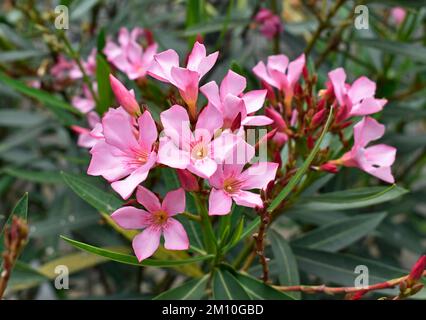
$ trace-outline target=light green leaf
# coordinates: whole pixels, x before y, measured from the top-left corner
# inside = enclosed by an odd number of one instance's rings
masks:
[[[335,252],[346,247],[360,239],[375,229],[382,221],[385,217],[387,213],[378,213],[374,214],[366,214],[343,219],[326,225],[312,231],[293,241],[292,240],[292,245],[300,246],[304,247],[332,252]]]
[[[112,194],[104,191],[89,182],[87,177],[83,177],[78,175],[61,172],[61,174],[66,184],[79,196],[84,200],[91,205],[96,209],[101,212],[107,213],[111,213],[116,210],[123,205],[123,202]]]
[[[208,260],[213,258],[213,255],[199,256],[191,258],[179,260],[178,259],[164,260],[150,259],[146,259],[139,263],[135,256],[112,251],[107,249],[97,247],[87,244],[62,236],[60,237],[75,247],[94,254],[107,258],[111,260],[126,264],[140,266],[172,267],[175,266],[189,264],[202,261]]]
[[[209,277],[209,275],[205,275],[205,276],[199,279],[194,279],[187,282],[182,285],[164,292],[153,298],[153,300],[200,300],[204,296]]]
[[[270,239],[275,262],[276,262],[280,271],[279,274],[279,280],[280,284],[285,286],[296,285],[300,284],[300,279],[299,275],[297,262],[292,250],[285,239],[277,232],[272,229],[269,234]],[[296,292],[292,292],[287,294],[296,299],[300,299],[300,293]]]
[[[49,171],[35,171],[18,168],[7,167],[2,170],[9,175],[23,180],[40,183],[62,183],[63,181],[61,177],[59,172]]]

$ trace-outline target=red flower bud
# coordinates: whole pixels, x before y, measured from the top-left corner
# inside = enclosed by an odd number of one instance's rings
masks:
[[[417,261],[412,268],[408,278],[409,280],[414,281],[420,280],[426,267],[426,255],[422,255]]]
[[[140,116],[141,112],[139,105],[131,91],[130,91],[116,78],[110,74],[109,79],[110,77],[110,82],[112,90],[118,102],[130,115],[135,116]]]
[[[305,81],[308,81],[309,77],[309,71],[306,65],[307,64],[305,64],[302,70],[302,74]]]
[[[199,185],[197,180],[196,177],[187,170],[178,169],[176,170],[177,172],[178,178],[183,189],[187,191],[199,191]]]
[[[338,166],[332,163],[328,162],[320,166],[320,170],[332,173],[337,173],[338,171]]]
[[[322,110],[318,112],[313,116],[312,120],[312,124],[315,128],[316,127],[322,124],[326,117],[326,109],[322,109]]]
[[[265,115],[274,121],[274,122],[273,126],[277,128],[281,131],[285,131],[283,130],[287,128],[287,126],[284,120],[281,115],[281,114],[271,107],[267,107],[269,108],[265,108]]]
[[[308,149],[312,150],[314,148],[315,144],[315,142],[312,136],[308,136],[307,139],[307,145]]]

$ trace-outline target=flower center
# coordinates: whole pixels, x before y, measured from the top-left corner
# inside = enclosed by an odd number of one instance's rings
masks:
[[[135,154],[135,159],[137,163],[137,164],[141,165],[145,164],[148,160],[149,155],[148,152],[142,150],[138,150]]]
[[[234,178],[229,178],[224,180],[224,191],[230,194],[235,193],[240,190],[241,184],[241,182]]]
[[[153,213],[153,217],[154,223],[158,225],[162,225],[166,223],[168,218],[168,214],[164,210],[160,210]]]
[[[192,158],[194,158],[198,160],[205,158],[208,154],[208,149],[206,145],[202,142],[197,142],[192,146],[191,153]]]

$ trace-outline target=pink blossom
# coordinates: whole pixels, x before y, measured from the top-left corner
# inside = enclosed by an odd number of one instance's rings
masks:
[[[209,105],[213,106],[221,112],[224,121],[223,128],[230,128],[239,114],[241,118],[241,125],[260,126],[271,124],[272,120],[265,116],[248,115],[256,112],[263,106],[266,96],[267,90],[254,90],[243,94],[243,92],[246,87],[246,79],[242,76],[230,70],[229,71],[222,81],[219,88],[216,82],[212,81],[204,85],[199,90],[207,97]]]
[[[96,71],[96,59],[97,51],[95,47],[91,52],[87,59],[87,60],[81,62],[83,68],[86,74],[89,76],[95,75]],[[73,66],[69,72],[69,75],[71,79],[78,79],[83,78],[83,74],[81,70],[75,62],[72,62]]]
[[[92,94],[87,86],[84,83],[83,87],[83,91],[82,95],[73,97],[72,100],[72,105],[76,108],[81,112],[85,114],[91,111],[95,108],[96,104]],[[97,91],[97,87],[95,84],[93,90]]]
[[[254,193],[246,190],[257,189],[261,189],[265,190],[269,182],[275,178],[276,172],[278,167],[278,163],[266,162],[260,162],[255,164],[243,171],[245,163],[240,163],[225,161],[223,164],[219,165],[214,175],[209,179],[209,183],[212,187],[209,198],[209,215],[225,215],[230,212],[233,200],[238,205],[254,208],[256,207],[263,208],[263,202],[259,194]]]
[[[153,148],[158,136],[156,125],[150,113],[146,110],[137,120],[133,118],[121,108],[117,109],[110,109],[102,119],[102,130],[104,139],[98,141],[90,151],[92,158],[88,170],[88,175],[102,176],[110,182],[113,189],[125,199],[129,198],[137,186],[146,179],[150,170],[155,164],[157,155]]]
[[[391,15],[396,24],[399,25],[404,21],[407,13],[405,9],[401,7],[395,7],[391,9]]]
[[[281,21],[279,16],[274,14],[273,12],[265,8],[261,8],[255,17],[256,22],[257,22],[261,25],[260,28],[261,33],[268,39],[271,39],[276,35],[282,31],[282,26]]]
[[[135,28],[130,32],[124,27],[120,29],[118,37],[118,44],[109,39],[104,49],[104,52],[109,62],[113,64],[116,68],[126,74],[132,80],[145,77],[154,57],[154,55],[157,51],[158,45],[155,43],[150,43],[145,50],[138,42],[139,37],[145,34],[145,30],[139,28]]]
[[[387,102],[387,99],[378,99],[374,98],[376,87],[376,83],[364,76],[359,78],[351,85],[345,83],[346,78],[346,74],[343,68],[337,68],[328,74],[335,96],[340,107],[336,116],[338,121],[342,121],[352,116],[360,116],[369,115],[381,111]]]
[[[130,115],[135,116],[140,116],[141,112],[139,105],[134,96],[134,93],[126,88],[117,78],[110,74],[109,78],[112,90],[118,102]]]
[[[269,107],[265,109],[265,115],[272,119],[273,121],[272,125],[271,125],[276,131],[275,135],[273,136],[272,141],[276,143],[279,148],[281,148],[288,140],[288,136],[286,132],[290,131],[289,130],[287,125],[283,118],[283,117],[278,111],[271,107]]]
[[[90,129],[78,126],[72,126],[72,129],[79,134],[77,145],[81,147],[90,149],[91,148],[97,143],[100,137],[92,134],[91,129],[97,128],[100,123],[100,119],[99,115],[95,112],[89,112],[86,117],[89,125]]]
[[[305,55],[301,54],[297,59],[289,63],[288,57],[282,54],[278,55],[269,56],[266,67],[263,61],[261,61],[252,69],[256,76],[258,77],[269,85],[285,93],[286,104],[290,103],[294,94],[294,88],[302,73],[305,63]]]
[[[186,68],[179,67],[179,57],[176,51],[170,49],[157,54],[154,56],[154,60],[148,72],[149,75],[163,82],[170,83],[179,89],[180,95],[189,107],[190,115],[194,120],[196,117],[196,104],[198,96],[199,80],[212,68],[216,61],[218,56],[218,52],[215,52],[209,55],[206,55],[206,49],[204,45],[196,41],[189,56]]]
[[[52,67],[50,70],[50,74],[57,80],[64,79],[69,77],[69,72],[76,66],[74,61],[70,61],[66,59],[63,55],[59,55],[58,58],[57,62]]]
[[[179,169],[187,169],[191,172],[203,178],[209,178],[216,170],[217,166],[217,162],[222,161],[235,145],[241,141],[241,138],[229,133],[222,133],[219,137],[214,137],[216,131],[221,128],[223,121],[220,112],[215,108],[211,106],[205,107],[200,114],[197,121],[194,132],[191,132],[189,117],[187,111],[181,106],[175,105],[160,114],[164,130],[165,136],[160,139],[158,162]],[[246,144],[245,147],[252,148]]]
[[[185,250],[189,248],[189,240],[186,231],[180,222],[172,217],[185,211],[185,191],[181,188],[167,193],[162,203],[159,200],[155,194],[143,187],[139,186],[136,193],[136,199],[146,210],[128,206],[122,207],[114,212],[111,217],[119,226],[125,229],[144,229],[142,232],[134,237],[132,245],[139,262],[153,255],[159,246],[161,235],[164,237],[164,248],[171,250]]]
[[[379,123],[374,119],[370,117],[364,117],[361,121],[354,126],[354,144],[351,150],[343,155],[342,158],[334,162],[350,167],[356,167],[380,179],[389,183],[394,183],[394,178],[391,172],[391,165],[394,163],[396,154],[396,148],[384,144],[380,144],[368,147],[367,146],[370,142],[381,138],[384,134],[385,130],[385,126]]]

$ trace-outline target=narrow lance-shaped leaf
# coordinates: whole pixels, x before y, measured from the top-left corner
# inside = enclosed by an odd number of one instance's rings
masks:
[[[239,282],[229,271],[219,268],[215,270],[213,278],[213,297],[218,300],[250,300],[249,296]]]
[[[298,270],[298,266],[294,255],[292,250],[285,239],[277,232],[275,230],[271,230],[269,234],[271,241],[272,249],[274,256],[274,260],[277,264],[279,269],[279,280],[280,284],[286,286],[293,285],[297,285],[300,283],[300,279]],[[287,294],[296,299],[300,299],[300,293],[296,292],[292,292]]]
[[[199,279],[194,279],[187,282],[182,285],[164,292],[157,296],[152,299],[154,300],[199,300],[204,296],[207,283],[210,275],[206,275]]]
[[[175,266],[189,264],[196,262],[208,260],[213,258],[213,255],[199,256],[191,258],[178,260],[178,259],[163,260],[157,259],[146,259],[139,263],[135,256],[113,251],[107,249],[101,248],[87,244],[71,239],[61,236],[62,240],[63,239],[75,247],[94,254],[107,258],[114,261],[126,264],[140,266],[174,267]]]

